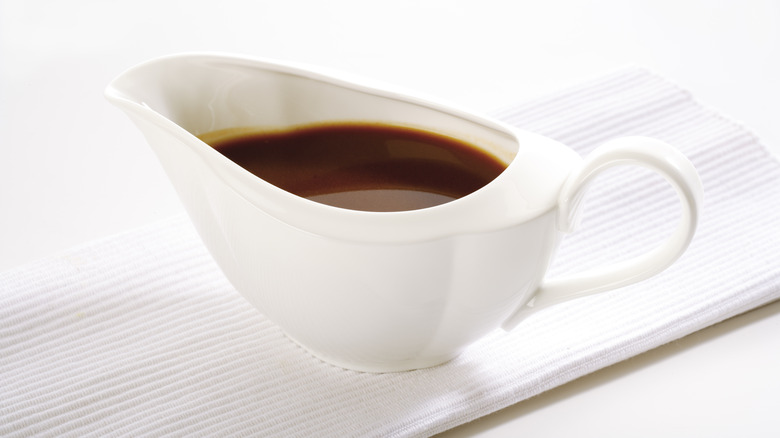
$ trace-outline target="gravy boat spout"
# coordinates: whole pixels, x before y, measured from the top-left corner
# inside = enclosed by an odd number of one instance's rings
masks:
[[[232,285],[251,303],[295,341],[321,359],[345,368],[376,372],[399,371],[434,366],[452,358],[488,332],[547,304],[640,280],[665,268],[686,248],[695,227],[700,186],[690,163],[667,145],[640,148],[633,139],[605,159],[605,165],[633,160],[646,166],[648,154],[661,163],[649,164],[677,186],[688,216],[683,218],[675,238],[654,259],[599,275],[584,288],[577,287],[581,279],[568,280],[547,298],[537,295],[564,230],[575,220],[584,185],[600,169],[558,142],[412,94],[312,68],[246,57],[214,54],[183,54],[156,59],[131,68],[113,81],[106,90],[108,100],[123,110],[144,134],[174,186],[202,240]],[[367,212],[328,206],[291,194],[253,175],[199,139],[201,135],[218,130],[241,129],[275,130],[338,122],[380,123],[425,130],[468,141],[503,161],[508,166],[495,180],[469,195],[435,207],[399,212]],[[659,147],[663,153],[644,150]]]

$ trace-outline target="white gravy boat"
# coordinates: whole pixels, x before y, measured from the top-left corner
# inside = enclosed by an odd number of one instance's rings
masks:
[[[107,98],[127,113],[146,137],[159,158],[207,248],[236,289],[292,339],[323,360],[350,369],[375,372],[400,371],[435,366],[453,358],[473,342],[498,327],[510,329],[531,312],[562,301],[627,285],[650,277],[672,264],[686,249],[696,229],[702,187],[694,167],[678,150],[657,140],[636,137],[613,140],[601,146],[584,160],[569,148],[553,140],[418,97],[307,68],[242,57],[205,54],[184,54],[152,60],[128,70],[108,85]],[[484,148],[509,164],[502,174],[482,189],[449,203],[425,209],[396,212],[365,212],[331,207],[293,195],[258,178],[195,137],[206,132],[237,127],[277,128],[311,124],[326,121],[377,121],[429,130],[469,141]],[[570,278],[548,279],[544,277],[563,235],[574,227],[585,187],[594,176],[611,165],[644,165],[663,175],[677,191],[682,204],[682,215],[675,231],[661,246],[638,258]]]

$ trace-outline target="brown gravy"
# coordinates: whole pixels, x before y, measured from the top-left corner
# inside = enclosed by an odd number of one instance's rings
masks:
[[[466,142],[431,132],[383,124],[345,123],[313,126],[284,131],[242,133],[234,135],[220,135],[206,134],[202,138],[216,138],[207,142],[225,156],[264,180],[296,195],[326,204],[349,209],[369,211],[398,211],[419,209],[438,205],[464,196],[486,185],[505,169],[506,165],[493,156]]]

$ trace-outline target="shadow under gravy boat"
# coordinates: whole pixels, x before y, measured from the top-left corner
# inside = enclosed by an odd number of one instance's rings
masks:
[[[105,91],[109,100],[127,113],[154,149],[208,250],[236,289],[291,338],[323,360],[345,368],[375,372],[401,371],[432,366],[451,360],[472,343],[497,327],[511,329],[529,313],[556,303],[641,281],[665,269],[685,251],[695,231],[702,188],[694,167],[676,149],[656,140],[636,137],[617,139],[602,145],[584,160],[570,149],[553,140],[426,99],[307,68],[244,57],[208,54],[185,54],[160,58],[139,65],[118,76]],[[198,134],[232,128],[277,129],[339,121],[368,121],[427,130],[465,140],[482,148],[508,164],[495,180],[468,196],[431,208],[394,212],[366,212],[327,206],[286,192],[248,172],[199,139]],[[675,231],[661,246],[638,258],[570,278],[544,279],[561,237],[574,227],[585,186],[600,171],[617,164],[635,164],[653,168],[674,186],[682,203],[682,216]]]

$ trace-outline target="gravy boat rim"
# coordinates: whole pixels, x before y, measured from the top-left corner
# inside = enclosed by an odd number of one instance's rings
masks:
[[[347,73],[301,63],[217,52],[184,52],[151,59],[131,67],[113,79],[105,89],[105,96],[110,102],[145,121],[156,125],[189,147],[218,178],[255,207],[297,228],[335,239],[367,243],[408,243],[497,230],[523,223],[548,212],[557,206],[557,194],[571,168],[582,160],[576,152],[553,140],[459,107],[450,103],[395,86],[370,80]],[[411,210],[381,212],[349,209],[324,204],[304,198],[279,188],[246,170],[223,155],[196,136],[143,101],[133,97],[128,85],[136,86],[143,71],[158,64],[174,62],[205,63],[222,65],[226,68],[249,68],[296,76],[386,99],[391,99],[450,115],[504,134],[517,144],[517,151],[504,170],[492,181],[470,194],[436,206]],[[541,176],[548,181],[536,181],[533,190],[522,186],[530,182],[520,163],[535,157],[541,148],[547,148],[542,155],[560,171]],[[383,123],[380,119],[353,122]]]

